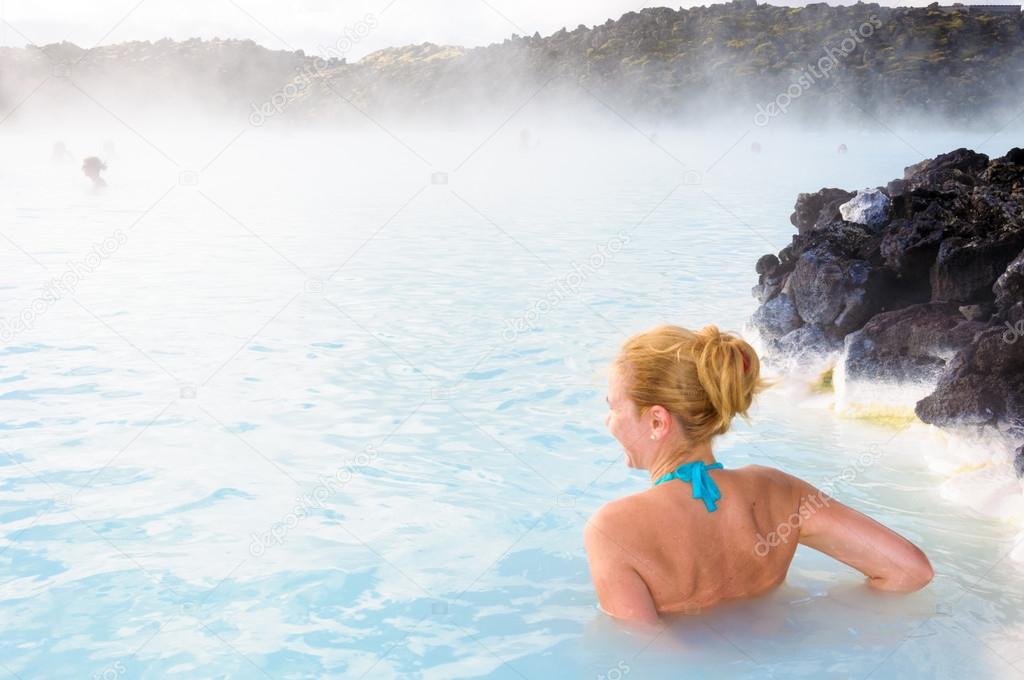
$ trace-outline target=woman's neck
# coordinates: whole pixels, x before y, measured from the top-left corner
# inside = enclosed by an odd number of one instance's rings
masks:
[[[707,465],[714,464],[715,460],[710,442],[695,445],[682,442],[678,442],[673,445],[666,445],[662,453],[658,454],[653,465],[649,468],[652,484],[666,474],[673,471],[682,465],[699,460]]]

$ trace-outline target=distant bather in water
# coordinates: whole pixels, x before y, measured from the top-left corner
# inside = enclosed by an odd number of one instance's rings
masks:
[[[83,173],[93,181],[94,188],[105,187],[106,183],[99,174],[108,168],[99,157],[92,156],[84,159],[82,167]]]
[[[603,505],[587,523],[584,537],[592,577],[602,610],[613,616],[636,622],[657,623],[660,614],[698,610],[727,600],[756,596],[783,584],[798,543],[817,549],[863,572],[875,589],[911,592],[928,584],[934,575],[927,556],[910,541],[798,478],[771,467],[754,465],[724,470],[712,453],[712,438],[727,431],[735,414],[745,415],[755,394],[763,388],[757,354],[744,340],[709,325],[698,333],[675,326],[661,326],[628,339],[609,373],[607,427],[624,448],[627,466],[649,471],[652,488]]]
[[[60,163],[71,159],[72,157],[64,142],[60,141],[54,143],[51,157],[51,161],[55,163]]]

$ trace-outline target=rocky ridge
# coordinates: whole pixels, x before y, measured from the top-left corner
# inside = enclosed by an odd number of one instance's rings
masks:
[[[269,50],[247,40],[133,42],[84,50],[68,43],[24,48],[0,48],[0,72],[5,75],[0,94],[3,110],[9,110],[43,78],[71,79],[87,90],[108,86],[149,105],[180,105],[186,96],[209,107],[232,111],[262,104],[291,82],[297,92],[287,95],[290,119],[332,121],[393,110],[438,115],[471,114],[488,105],[510,110],[528,99],[598,101],[624,114],[676,119],[726,110],[761,118],[762,125],[785,112],[790,120],[812,125],[828,116],[851,119],[914,113],[942,116],[961,122],[976,122],[980,115],[1017,106],[1015,94],[1024,82],[1024,21],[1020,13],[979,11],[966,6],[890,7],[864,3],[832,7],[820,2],[792,8],[736,1],[686,9],[649,8],[591,27],[564,28],[548,36],[513,36],[503,42],[471,49],[427,44],[383,49],[351,64],[337,50],[330,59],[295,51]]]

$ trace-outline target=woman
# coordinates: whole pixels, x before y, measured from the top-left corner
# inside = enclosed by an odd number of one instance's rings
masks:
[[[727,431],[735,414],[745,416],[755,394],[763,388],[756,353],[741,339],[709,325],[698,333],[675,326],[661,326],[628,339],[609,374],[607,427],[624,448],[627,466],[650,471],[652,488],[602,506],[587,523],[584,537],[594,584],[602,610],[613,616],[634,622],[657,623],[659,614],[701,609],[726,600],[759,595],[783,583],[798,542],[817,549],[863,572],[876,589],[908,592],[924,587],[934,575],[926,554],[902,536],[786,472],[759,465],[724,470],[712,453],[712,438]]]

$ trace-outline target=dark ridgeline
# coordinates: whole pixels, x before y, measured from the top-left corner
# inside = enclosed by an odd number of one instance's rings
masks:
[[[1024,151],[1016,147],[1000,158],[990,160],[987,156],[962,148],[906,168],[905,175],[870,194],[880,211],[875,219],[844,220],[843,207],[856,193],[833,188],[799,196],[791,220],[798,231],[791,243],[777,255],[764,255],[756,265],[760,280],[753,293],[762,304],[751,320],[767,343],[770,359],[842,351],[846,380],[936,384],[934,391],[916,404],[916,415],[925,422],[941,426],[995,426],[1014,440],[1024,439]],[[1024,450],[1021,446],[1016,460],[1017,473],[1024,476]]]
[[[977,122],[980,115],[1017,106],[1017,93],[1024,82],[1024,37],[1019,6],[987,8],[959,6],[887,7],[871,4],[831,7],[823,3],[793,8],[738,1],[688,9],[650,8],[589,28],[563,29],[549,36],[512,37],[504,42],[473,49],[425,44],[380,50],[353,64],[340,57],[354,42],[344,37],[337,46],[323,45],[328,61],[299,51],[273,51],[246,40],[134,42],[85,50],[66,43],[20,49],[0,48],[0,72],[5,73],[2,108],[9,109],[45,75],[67,76],[90,92],[117,93],[152,108],[163,106],[246,113],[292,83],[282,100],[291,119],[336,121],[361,118],[363,112],[451,116],[470,115],[490,104],[508,112],[541,89],[537,100],[596,104],[594,96],[626,115],[673,117],[731,110],[747,116],[789,91],[800,99],[787,116],[807,124],[828,115],[856,119],[914,113],[946,117],[957,122]],[[67,94],[81,104],[82,96],[69,87]]]

